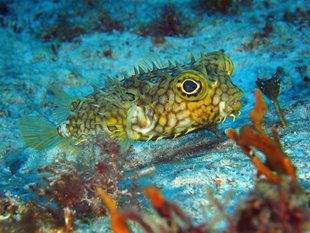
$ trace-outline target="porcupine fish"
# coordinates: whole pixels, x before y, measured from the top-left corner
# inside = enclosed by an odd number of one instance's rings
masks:
[[[221,51],[217,51],[204,55],[203,53],[198,60],[192,55],[189,63],[182,65],[178,63],[174,64],[170,63],[165,67],[159,68],[154,62],[148,70],[139,67],[135,69],[133,75],[122,80],[110,79],[105,87],[101,89],[95,87],[93,93],[83,98],[72,100],[65,120],[56,126],[41,118],[29,117],[22,118],[19,122],[21,133],[27,145],[37,150],[42,150],[63,140],[70,140],[77,144],[82,141],[87,141],[90,136],[105,132],[112,138],[123,140],[129,139],[139,141],[158,140],[164,138],[172,138],[198,130],[220,122],[224,122],[227,117],[233,117],[240,112],[242,92],[237,86],[232,83],[231,78],[234,67],[230,58]]]

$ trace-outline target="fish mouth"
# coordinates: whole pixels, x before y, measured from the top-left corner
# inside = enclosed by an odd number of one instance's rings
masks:
[[[227,103],[227,107],[230,109],[230,113],[235,113],[239,112],[240,109],[242,105],[241,100],[242,96],[242,92],[240,91],[236,93],[231,96],[230,96],[229,100],[230,99]]]
[[[236,100],[232,101],[230,104],[229,102],[229,106],[231,110],[231,114],[234,114],[240,112],[240,109],[242,106],[241,100]]]
[[[228,117],[232,117],[234,122],[236,118],[236,114],[239,116],[241,112],[240,113],[240,109],[242,105],[241,100],[242,96],[242,92],[240,91],[230,96],[229,100],[225,102],[223,101],[222,100],[219,104],[220,119],[221,120],[219,121],[223,123]]]

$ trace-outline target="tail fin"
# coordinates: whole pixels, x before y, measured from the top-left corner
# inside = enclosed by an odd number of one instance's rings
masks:
[[[39,151],[41,151],[47,148],[52,145],[57,143],[61,140],[61,136],[59,136],[54,125],[42,117],[38,117],[28,116],[22,118],[18,121],[19,129],[20,127],[21,134],[27,146]]]

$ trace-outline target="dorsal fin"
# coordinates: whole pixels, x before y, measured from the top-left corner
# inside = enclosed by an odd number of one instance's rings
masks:
[[[168,60],[168,64],[169,68],[173,68],[174,66],[171,60]]]
[[[152,62],[152,69],[153,71],[158,70],[158,68],[156,64],[154,63],[156,62]]]
[[[90,83],[89,85],[93,88],[93,92],[96,93],[103,93],[103,90],[102,90],[95,85],[94,83]]]
[[[157,57],[149,57],[151,58],[147,58],[142,64],[143,65],[141,65],[144,71],[147,70],[150,72],[155,71],[159,69],[161,69],[165,67],[165,65],[163,65],[162,61]]]
[[[139,73],[137,68],[135,66],[134,68],[134,75],[138,75]]]
[[[146,73],[145,72],[141,66],[138,66],[139,71],[139,75],[140,74]]]

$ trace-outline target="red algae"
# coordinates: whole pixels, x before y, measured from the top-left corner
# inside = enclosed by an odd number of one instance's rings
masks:
[[[250,113],[250,118],[253,125],[247,125],[242,127],[238,135],[234,129],[228,129],[226,133],[232,139],[238,144],[246,155],[250,158],[257,169],[259,174],[265,175],[267,179],[266,181],[273,183],[280,183],[281,179],[281,175],[285,175],[290,176],[293,182],[297,185],[297,179],[295,169],[288,155],[284,153],[281,147],[278,134],[275,128],[272,129],[272,132],[274,139],[270,138],[263,129],[262,126],[263,121],[267,107],[263,100],[261,92],[257,89],[255,93],[256,100],[256,104],[254,108]],[[265,156],[267,161],[264,164],[257,156],[254,149],[261,151]]]

